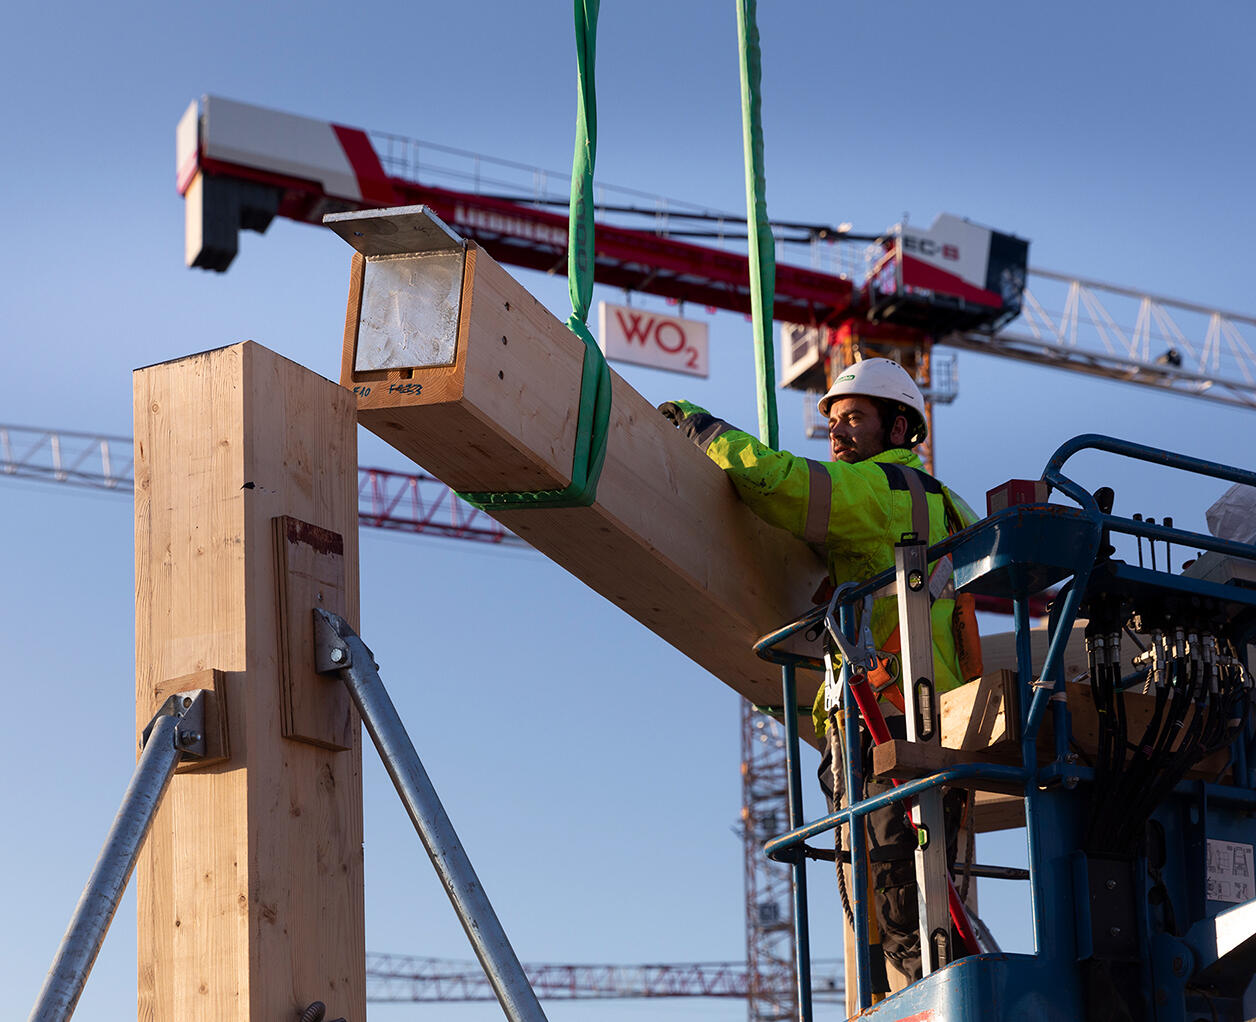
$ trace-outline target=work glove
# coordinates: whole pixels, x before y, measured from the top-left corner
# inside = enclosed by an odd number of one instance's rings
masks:
[[[692,415],[698,414],[707,415],[706,410],[696,405],[686,401],[668,401],[659,405],[658,410],[670,421],[675,425],[682,428],[684,419]]]
[[[700,406],[684,401],[669,401],[658,406],[658,410],[686,436],[704,451],[713,440],[727,430],[734,428],[728,423],[716,418]]]

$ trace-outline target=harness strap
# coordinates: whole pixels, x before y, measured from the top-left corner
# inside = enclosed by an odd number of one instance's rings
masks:
[[[897,465],[904,478],[911,498],[912,528],[918,539],[928,544],[929,538],[929,515],[927,499],[919,473],[914,470],[909,470]]]
[[[818,461],[807,459],[807,464],[809,476],[808,499],[803,539],[814,546],[823,546],[827,535],[832,502],[832,479],[826,467]]]

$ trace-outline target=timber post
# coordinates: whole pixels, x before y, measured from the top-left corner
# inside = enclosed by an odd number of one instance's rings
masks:
[[[342,685],[313,671],[313,607],[322,606],[358,625],[356,410],[352,393],[250,341],[138,370],[135,375],[136,612],[136,713],[137,737],[167,693],[189,687],[210,688],[227,737],[216,760],[180,766],[138,862],[138,1017],[146,1022],[278,1022],[293,1019],[315,999],[325,1002],[330,1017],[365,1018],[365,970],[360,727]]]

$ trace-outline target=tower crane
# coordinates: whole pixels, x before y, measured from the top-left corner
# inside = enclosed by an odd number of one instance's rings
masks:
[[[856,234],[852,227],[778,222],[775,317],[782,322],[782,385],[805,391],[823,390],[836,370],[866,355],[890,355],[912,371],[931,406],[957,397],[954,350],[967,350],[1091,375],[1238,407],[1256,408],[1256,318],[1029,266],[1026,241],[944,214],[924,231],[904,222],[878,233]],[[191,103],[177,128],[177,184],[186,201],[186,263],[224,272],[236,257],[240,230],[265,231],[276,216],[317,224],[326,213],[422,203],[500,262],[549,272],[565,267],[567,240],[566,175],[416,140],[273,111],[216,96]],[[706,307],[746,313],[750,308],[744,218],[695,205],[601,187],[595,274],[601,284]],[[780,897],[781,871],[758,854],[758,818],[771,812],[772,775],[781,758],[752,756],[753,744],[778,749],[782,740],[747,704],[743,709],[743,772],[746,813],[748,949],[751,975],[793,968],[781,951],[781,935],[792,931],[788,898]],[[789,1018],[793,1007],[764,998],[751,1019]],[[809,418],[807,432],[818,433],[823,425]],[[931,466],[933,450],[921,451]]]
[[[776,223],[773,230],[782,255],[777,268],[774,315],[783,325],[781,385],[796,389],[823,389],[826,370],[847,357],[890,350],[914,371],[930,402],[945,403],[957,396],[951,358],[932,349],[968,350],[1140,385],[1240,407],[1256,408],[1256,317],[1028,265],[1026,241],[943,213],[926,231],[904,222],[878,233],[856,234],[850,224]],[[190,104],[176,130],[177,186],[185,198],[185,262],[190,266],[225,272],[238,252],[240,230],[265,231],[276,216],[317,224],[327,212],[422,203],[500,262],[548,272],[565,268],[567,228],[568,175],[394,134],[368,131],[209,96]],[[708,308],[749,313],[744,217],[643,192],[599,184],[596,279],[606,285]]]

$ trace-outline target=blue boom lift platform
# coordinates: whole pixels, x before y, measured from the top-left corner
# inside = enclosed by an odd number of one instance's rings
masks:
[[[824,669],[824,660],[784,651],[785,640],[804,631],[829,631],[843,651],[829,686],[842,709],[849,806],[808,824],[802,821],[797,718],[786,712],[791,830],[766,844],[768,856],[794,865],[801,1019],[811,1019],[805,860],[834,856],[805,842],[887,804],[910,799],[922,849],[916,852],[925,977],[880,1000],[873,997],[868,934],[866,839],[861,826],[850,827],[850,866],[857,968],[854,1004],[860,1018],[889,1022],[1075,1022],[1079,1021],[1238,1022],[1256,1017],[1256,902],[1252,885],[1256,844],[1256,778],[1249,643],[1256,642],[1256,546],[1112,514],[1112,490],[1089,493],[1062,473],[1066,460],[1086,448],[1228,481],[1256,486],[1256,473],[1114,439],[1085,434],[1062,445],[1041,477],[1048,487],[1078,505],[1038,503],[1011,506],[927,549],[913,534],[904,537],[894,571],[841,589],[832,602],[760,639],[759,654],[783,666],[784,707],[796,706],[796,669]],[[928,565],[949,554],[957,591],[1011,598],[1015,616],[1020,763],[996,763],[954,752],[944,769],[864,799],[855,693],[869,653],[865,621],[872,597],[897,593],[903,634],[905,692],[909,739],[938,747],[940,729],[929,667],[911,664],[912,595]],[[1023,794],[1028,848],[1034,954],[1012,954],[962,948],[929,875],[946,843],[928,841],[929,800],[947,785]],[[1098,718],[1098,741],[1081,745],[1073,734],[1062,659],[1075,622],[1086,621],[1090,692]],[[1059,584],[1049,621],[1046,661],[1034,668],[1027,598]],[[1118,534],[1136,539],[1138,565],[1115,558],[1110,539]],[[1167,545],[1203,553],[1180,574],[1169,567]],[[1206,777],[1186,775],[1210,755],[1222,765]],[[1141,565],[1144,539],[1150,545],[1152,568]],[[1155,544],[1165,544],[1163,567],[1156,568]],[[1139,699],[1143,713],[1126,712]]]

